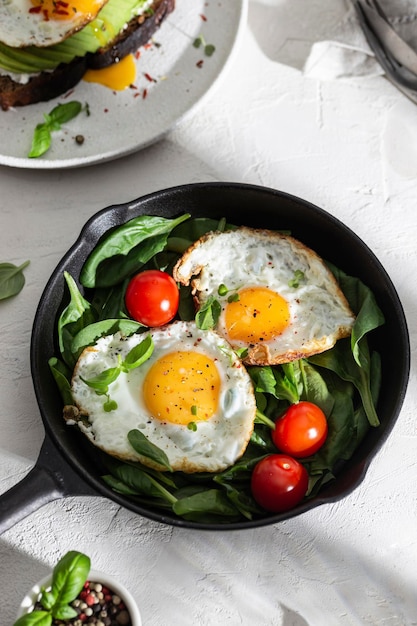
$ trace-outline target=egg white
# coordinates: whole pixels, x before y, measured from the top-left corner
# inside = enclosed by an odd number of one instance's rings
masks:
[[[78,420],[78,426],[96,446],[108,453],[123,460],[138,461],[159,469],[163,468],[138,454],[129,443],[127,435],[130,430],[138,429],[153,443],[166,453],[172,469],[190,473],[203,471],[218,472],[232,465],[244,452],[251,436],[256,410],[256,404],[251,380],[245,368],[229,345],[216,332],[199,330],[194,322],[182,322],[178,321],[161,328],[124,338],[118,333],[100,338],[95,345],[84,350],[77,363],[72,380],[73,397],[83,419]],[[217,410],[211,418],[200,422],[197,417],[189,417],[197,426],[193,431],[185,425],[165,422],[149,413],[142,394],[143,383],[151,367],[162,356],[178,350],[200,352],[215,361],[221,381]],[[119,354],[123,359],[131,349],[146,337],[148,332],[153,336],[154,352],[148,361],[127,373],[122,373],[108,388],[109,397],[117,403],[117,409],[106,413],[103,408],[104,398],[83,382],[116,365]]]
[[[44,47],[59,43],[82,28],[94,19],[102,7],[106,4],[107,0],[93,0],[88,10],[82,8],[78,11],[76,4],[70,6],[66,9],[64,3],[62,8],[67,14],[64,19],[57,19],[53,14],[52,9],[48,8],[34,12],[36,6],[29,0],[11,0],[0,2],[0,41],[15,48],[30,46]]]
[[[175,267],[173,274],[176,280],[185,285],[192,283],[194,295],[200,308],[211,296],[220,302],[221,312],[216,329],[235,349],[247,348],[248,354],[243,359],[246,364],[262,365],[283,363],[322,352],[332,347],[338,339],[349,335],[355,319],[346,299],[332,274],[323,261],[316,253],[294,238],[274,231],[252,229],[244,227],[229,231],[209,233],[193,244],[183,255]],[[262,286],[278,294],[288,303],[290,318],[288,326],[279,334],[267,340],[260,338],[249,343],[231,338],[225,320],[225,313],[230,295],[244,288]],[[227,294],[219,295],[219,285],[226,285]]]

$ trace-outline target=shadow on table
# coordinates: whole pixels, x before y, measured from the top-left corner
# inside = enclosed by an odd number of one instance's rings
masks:
[[[346,13],[349,7],[347,0],[296,0],[250,0],[248,20],[249,26],[259,46],[267,57],[273,61],[302,70],[314,42],[326,39],[330,39],[335,28]]]

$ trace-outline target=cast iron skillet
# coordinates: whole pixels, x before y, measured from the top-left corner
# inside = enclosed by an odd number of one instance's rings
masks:
[[[0,497],[0,533],[48,502],[71,495],[94,495],[103,496],[142,516],[169,525],[199,529],[222,530],[258,527],[288,519],[320,505],[342,499],[361,482],[372,459],[386,439],[394,425],[403,402],[408,381],[410,360],[409,336],[402,306],[389,276],[369,248],[351,230],[325,211],[301,199],[276,190],[250,185],[231,183],[201,183],[175,187],[147,195],[130,203],[105,208],[89,220],[75,243],[58,264],[44,290],[34,320],[31,342],[31,368],[34,387],[45,429],[45,439],[36,464],[24,479]],[[48,358],[56,353],[54,333],[57,315],[61,311],[66,294],[63,275],[64,269],[77,279],[85,259],[106,231],[138,215],[149,214],[172,217],[189,211],[193,216],[226,217],[230,223],[286,230],[350,275],[357,276],[372,289],[386,319],[385,325],[373,333],[373,341],[381,355],[383,378],[378,410],[381,426],[370,431],[352,458],[341,467],[335,480],[312,499],[283,514],[272,514],[262,519],[216,524],[190,522],[133,501],[112,491],[100,480],[101,466],[97,453],[77,430],[66,426],[62,417],[62,402],[48,367]]]

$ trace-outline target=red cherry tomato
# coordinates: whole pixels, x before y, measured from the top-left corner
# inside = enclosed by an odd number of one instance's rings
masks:
[[[125,302],[128,313],[135,320],[149,327],[158,327],[167,323],[173,319],[178,311],[179,301],[179,291],[176,283],[172,277],[165,272],[158,270],[146,270],[132,277],[127,287],[125,295]]]
[[[322,410],[316,405],[310,402],[302,401],[298,403],[291,405],[287,411],[275,422],[275,428],[272,432],[272,439],[277,448],[282,452],[298,458],[306,457],[315,453],[324,443],[326,439],[328,431],[328,425],[326,417]]]
[[[259,461],[253,471],[251,479],[251,489],[253,497],[260,506],[266,510],[272,512],[284,512],[293,508],[302,500],[306,493],[308,488],[308,473],[305,467],[298,461],[290,456],[279,454],[272,454]]]

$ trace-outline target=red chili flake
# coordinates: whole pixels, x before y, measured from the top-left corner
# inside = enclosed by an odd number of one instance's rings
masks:
[[[157,82],[156,79],[152,78],[149,73],[144,73],[145,78],[150,82]]]
[[[203,60],[199,60],[196,64],[197,67],[200,68],[202,67],[204,62]]]
[[[45,21],[49,21],[49,14],[47,10],[43,10],[43,13]]]
[[[144,100],[147,97],[148,91],[146,88],[143,90],[142,97]]]
[[[74,89],[69,90],[64,96],[62,97],[67,98],[70,96],[74,93]]]
[[[138,92],[136,92],[133,97],[136,98],[140,96],[140,93]]]
[[[106,113],[110,110],[107,108],[105,108],[104,111]]]
[[[135,55],[134,55],[137,60],[140,58],[141,54],[140,50],[136,51]]]
[[[29,13],[35,14],[39,14],[40,13],[42,9],[40,5],[38,6],[32,7],[29,9]]]
[[[207,17],[203,14],[200,14],[200,16],[203,21],[207,21]]]
[[[62,10],[54,10],[54,14],[59,15],[69,15],[69,11],[61,9]]]

